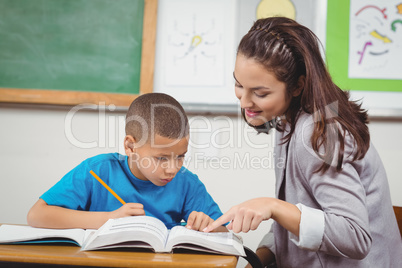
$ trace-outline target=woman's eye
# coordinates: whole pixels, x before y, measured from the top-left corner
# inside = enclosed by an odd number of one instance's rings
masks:
[[[159,161],[165,161],[168,159],[165,157],[157,157],[155,158]]]
[[[239,85],[241,84],[235,83],[235,87],[241,88],[243,86]]]
[[[269,94],[256,94],[255,92],[255,95],[259,98],[263,98],[267,96]]]

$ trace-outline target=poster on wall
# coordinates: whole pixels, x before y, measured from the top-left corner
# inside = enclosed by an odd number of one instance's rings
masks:
[[[167,35],[166,34],[165,52],[166,72],[164,78],[166,86],[222,86],[224,83],[224,77],[223,73],[224,69],[224,17],[220,14],[224,7],[224,2],[221,1],[214,4],[215,8],[211,9],[209,5],[206,5],[201,2],[196,3],[176,0],[171,2],[166,8],[167,19],[165,27]],[[187,13],[182,11],[187,9]]]
[[[310,28],[323,40],[325,36],[325,29],[326,1],[320,0],[242,0],[238,1],[228,0],[158,0],[158,12],[154,85],[154,91],[170,94],[182,103],[194,110],[199,109],[211,113],[210,106],[213,112],[220,111],[235,113],[239,111],[238,106],[239,102],[234,93],[234,84],[233,73],[237,47],[241,38],[246,34],[257,18],[275,15],[287,16]]]
[[[364,0],[350,0],[350,4],[349,19],[350,23],[349,28],[349,49],[348,72],[349,78],[384,79],[402,79],[402,2],[399,0],[374,0],[370,1]]]
[[[400,65],[402,61],[402,23],[401,0],[327,0],[326,44],[326,60],[329,71],[335,83],[342,89],[350,92],[352,99],[362,103],[363,108],[368,109],[370,115],[382,117],[402,117],[402,69]]]
[[[336,84],[345,90],[372,92],[393,92],[401,94],[402,90],[402,69],[400,65],[402,61],[402,0],[328,0],[327,5],[326,55],[326,59],[330,73]]]
[[[154,92],[164,92],[170,94],[182,103],[199,104],[219,104],[237,105],[237,100],[233,92],[233,77],[232,73],[236,50],[234,21],[235,23],[236,6],[232,4],[231,0],[206,0],[202,1],[176,0],[158,0],[158,24],[157,28],[158,36],[156,43],[155,82]]]

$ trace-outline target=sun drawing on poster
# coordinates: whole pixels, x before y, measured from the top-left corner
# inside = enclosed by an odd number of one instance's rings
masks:
[[[181,68],[186,65],[186,73],[187,75],[196,79],[206,71],[200,69],[214,69],[220,62],[219,56],[220,48],[222,45],[222,37],[219,32],[220,30],[214,18],[209,18],[205,20],[197,17],[197,14],[193,14],[191,23],[183,28],[183,22],[176,20],[169,35],[167,44],[171,52],[173,52],[171,57],[172,65]],[[202,24],[198,22],[202,19]]]

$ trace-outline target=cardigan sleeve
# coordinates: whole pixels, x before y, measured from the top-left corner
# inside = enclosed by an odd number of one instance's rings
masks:
[[[317,251],[321,244],[323,236],[325,223],[323,211],[317,209],[311,208],[299,203],[295,206],[297,206],[301,212],[301,220],[299,226],[299,236],[294,235],[294,234],[289,232],[289,239],[299,247],[305,249],[313,251]]]
[[[363,160],[353,161],[354,147],[355,145],[353,137],[347,133],[345,139],[344,157],[342,160],[342,171],[336,171],[336,165],[337,159],[335,158],[330,167],[324,174],[315,171],[322,165],[322,160],[311,147],[311,136],[313,124],[311,116],[309,120],[298,122],[299,128],[292,137],[291,143],[293,142],[292,150],[289,149],[289,158],[291,169],[295,171],[293,175],[304,184],[304,195],[310,195],[310,201],[319,205],[316,208],[322,211],[324,223],[324,228],[322,236],[322,241],[318,247],[318,241],[312,242],[317,238],[307,238],[313,240],[310,242],[313,246],[308,248],[317,250],[327,254],[355,259],[361,259],[365,257],[370,250],[372,241],[369,224],[369,219],[366,201],[366,193],[360,177],[359,171],[364,165]],[[322,220],[321,216],[316,218],[314,225],[321,225]],[[299,239],[302,247],[307,244],[302,242],[304,233]],[[305,228],[303,222],[301,228]],[[328,142],[338,142],[333,140]],[[313,221],[312,218],[307,221]],[[304,216],[302,220],[306,220]]]

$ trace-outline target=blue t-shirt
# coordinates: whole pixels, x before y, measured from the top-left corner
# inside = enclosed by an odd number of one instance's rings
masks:
[[[117,209],[123,205],[99,182],[88,172],[92,170],[123,199],[126,203],[139,203],[143,204],[146,215],[155,217],[163,221],[168,228],[178,225],[182,219],[186,221],[189,215],[192,211],[197,211],[205,213],[215,220],[223,214],[207,191],[203,183],[199,180],[197,176],[184,167],[179,171],[171,182],[164,186],[156,186],[151,182],[138,179],[131,172],[128,165],[128,157],[116,153],[111,154],[102,154],[88,159],[84,161],[68,173],[58,182],[40,197],[49,205],[53,205],[76,210],[91,211],[112,211]]]

